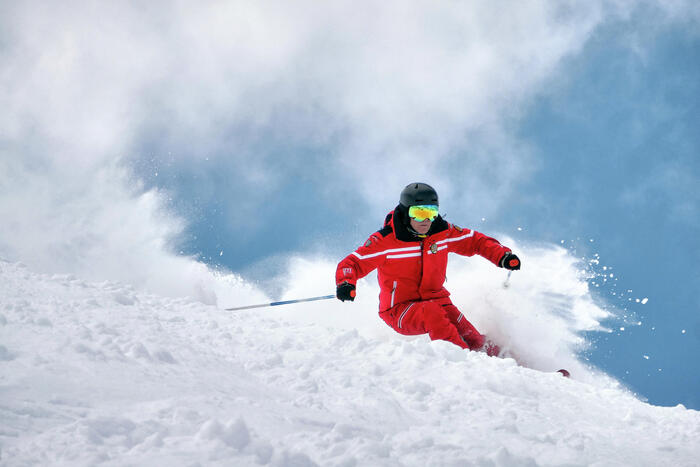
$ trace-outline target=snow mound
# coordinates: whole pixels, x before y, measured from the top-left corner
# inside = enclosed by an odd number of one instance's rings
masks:
[[[669,408],[649,406],[615,386],[591,384],[517,366],[513,359],[499,359],[464,351],[446,342],[394,338],[362,329],[343,329],[286,319],[282,315],[256,310],[231,313],[188,299],[166,298],[135,291],[132,287],[110,282],[89,283],[71,275],[38,275],[18,263],[0,262],[0,420],[0,462],[4,465],[299,465],[489,465],[696,465],[700,435],[700,413],[680,406]]]

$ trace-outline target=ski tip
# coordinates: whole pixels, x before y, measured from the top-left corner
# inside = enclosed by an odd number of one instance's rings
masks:
[[[569,378],[570,376],[570,372],[568,370],[564,369],[560,369],[556,371],[564,376],[564,377]]]

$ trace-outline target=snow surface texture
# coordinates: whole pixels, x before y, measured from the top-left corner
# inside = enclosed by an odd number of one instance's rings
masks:
[[[532,465],[696,465],[700,449],[700,413],[683,407],[664,408],[647,405],[605,378],[588,382],[572,379],[517,366],[514,360],[493,358],[422,337],[406,338],[365,322],[367,303],[376,308],[376,299],[361,286],[357,303],[324,302],[287,307],[288,313],[312,316],[307,322],[287,318],[275,309],[230,313],[194,300],[156,297],[113,282],[89,283],[70,275],[38,275],[22,264],[0,261],[0,464],[5,465],[368,465],[472,465],[495,466]],[[317,316],[341,313],[361,323],[356,329],[344,330],[342,320],[333,327],[313,322]],[[508,335],[511,330],[484,320],[483,325]],[[311,265],[325,269],[321,263],[295,264],[312,275]],[[491,295],[494,308],[505,298],[501,292]],[[533,345],[532,355],[549,349]],[[544,356],[535,363],[547,364]]]

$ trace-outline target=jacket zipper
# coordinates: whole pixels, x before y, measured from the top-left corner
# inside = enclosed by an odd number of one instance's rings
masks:
[[[420,267],[420,272],[419,289],[418,291],[420,296],[420,291],[422,284],[424,268],[425,261],[424,260],[425,253],[424,248],[424,240],[421,240],[421,246]]]
[[[397,286],[397,281],[395,281],[394,280],[393,285],[391,296],[390,308],[392,308],[394,305],[394,301],[395,293]]]

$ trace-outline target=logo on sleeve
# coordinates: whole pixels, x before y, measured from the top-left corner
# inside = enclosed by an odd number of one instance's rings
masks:
[[[369,247],[373,242],[374,241],[378,240],[376,236],[375,238],[375,235],[371,235],[373,236],[370,236],[364,245],[364,247]]]
[[[352,276],[352,272],[353,272],[352,268],[346,267],[348,268],[343,268],[343,274],[346,276]]]

